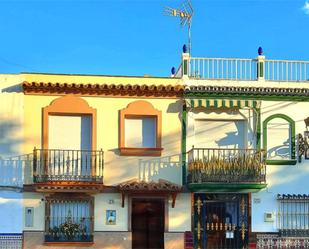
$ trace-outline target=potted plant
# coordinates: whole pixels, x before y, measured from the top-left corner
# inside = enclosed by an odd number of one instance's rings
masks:
[[[64,234],[67,240],[73,240],[77,233],[78,234],[80,231],[80,225],[73,222],[72,219],[71,213],[70,210],[67,218],[66,216],[66,221],[59,226],[60,232]]]

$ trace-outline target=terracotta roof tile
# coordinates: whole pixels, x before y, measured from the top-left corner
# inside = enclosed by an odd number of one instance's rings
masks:
[[[92,95],[111,95],[109,96],[118,95],[123,96],[127,95],[134,96],[134,95],[141,96],[146,95],[144,96],[172,97],[181,96],[183,92],[184,88],[182,85],[144,85],[146,84],[141,85],[133,84],[135,85],[127,84],[88,84],[70,83],[34,82],[30,82],[24,81],[22,85],[24,93],[29,94],[38,94],[43,93],[60,94],[75,93],[79,94]]]

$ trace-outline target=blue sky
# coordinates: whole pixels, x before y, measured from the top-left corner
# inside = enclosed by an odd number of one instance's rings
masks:
[[[66,0],[59,1],[37,0],[30,1],[11,0],[0,0],[0,30],[1,34],[0,47],[0,73],[38,72],[116,75],[139,75],[168,76],[172,66],[179,67],[182,45],[187,42],[187,29],[180,27],[178,18],[163,15],[164,6],[178,7],[182,5],[182,0]],[[267,58],[276,59],[309,60],[309,2],[305,0],[191,0],[195,10],[193,19],[192,32],[192,55],[202,57],[228,57],[251,58],[257,57],[257,47],[262,46]]]

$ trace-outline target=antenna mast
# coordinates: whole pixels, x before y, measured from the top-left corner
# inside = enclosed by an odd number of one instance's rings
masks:
[[[176,17],[180,17],[180,25],[183,27],[187,25],[188,27],[188,45],[189,53],[191,53],[191,34],[192,18],[194,11],[191,3],[190,0],[187,0],[187,2],[182,4],[182,9],[177,9],[169,7],[165,7],[164,11],[167,15]]]

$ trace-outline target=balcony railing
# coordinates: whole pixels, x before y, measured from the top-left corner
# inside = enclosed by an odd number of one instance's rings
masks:
[[[207,148],[193,148],[188,153],[188,183],[265,183],[266,179],[266,166],[264,162],[264,153],[261,151],[250,149],[229,149]]]
[[[272,60],[267,60],[231,58],[209,58],[191,57],[189,65],[189,77],[195,79],[225,80],[233,80],[250,81],[257,80],[260,76],[263,80],[270,81],[302,82],[309,82],[309,61]]]
[[[219,58],[190,58],[190,77],[194,78],[203,79],[218,79],[231,80],[256,80],[257,74],[257,60],[253,59]]]
[[[38,149],[34,149],[33,158],[33,172],[34,182],[36,183],[52,181],[71,181],[92,182],[103,183],[103,167],[104,169],[103,151],[78,150]]]

